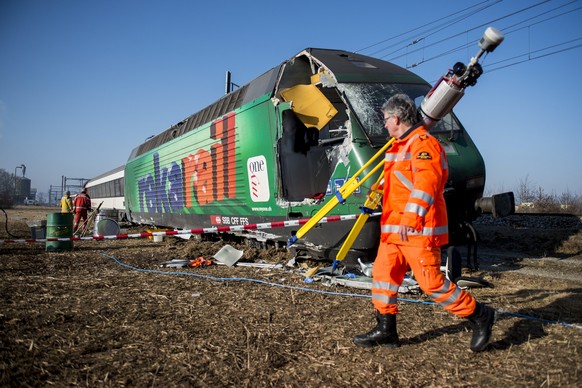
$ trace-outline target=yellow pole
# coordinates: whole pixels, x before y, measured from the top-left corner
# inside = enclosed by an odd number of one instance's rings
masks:
[[[291,245],[301,238],[318,223],[326,215],[337,205],[340,203],[340,197],[344,201],[349,196],[378,170],[385,164],[383,159],[366,175],[362,179],[358,181],[357,178],[362,172],[372,164],[375,159],[384,154],[387,149],[391,146],[394,141],[393,137],[345,183],[338,191],[335,196],[330,199],[318,212],[305,223],[289,241],[288,245]]]
[[[340,261],[344,260],[349,250],[369,217],[371,212],[377,208],[381,200],[383,194],[381,190],[376,190],[371,191],[363,206],[366,211],[363,211],[357,219],[354,225],[336,256],[336,261]],[[377,187],[383,178],[383,173],[378,178],[374,186]],[[338,264],[335,262],[334,266]]]

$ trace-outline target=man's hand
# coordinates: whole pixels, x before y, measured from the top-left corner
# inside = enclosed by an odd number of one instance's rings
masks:
[[[407,226],[401,224],[400,226],[399,224],[398,235],[400,236],[400,240],[403,241],[408,241],[408,233],[414,232],[412,231],[415,230],[411,227]]]
[[[373,199],[375,195],[382,194],[382,186],[376,182],[371,185],[369,192],[368,192],[366,197],[368,200],[372,200]]]

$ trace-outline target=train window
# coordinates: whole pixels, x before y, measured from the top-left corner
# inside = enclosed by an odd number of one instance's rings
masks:
[[[430,133],[449,133],[457,131],[460,131],[460,127],[459,123],[456,118],[451,112],[444,117],[431,129]]]
[[[394,94],[403,93],[407,94],[415,100],[422,99],[429,90],[429,86],[420,84],[369,83],[346,83],[338,85],[339,89],[344,92],[355,114],[358,118],[368,136],[374,143],[379,142],[383,143],[388,136],[388,132],[384,127],[381,110],[382,105]]]
[[[124,178],[119,178],[120,184],[120,196],[123,197],[124,195]]]
[[[330,139],[342,139],[348,137],[347,123],[349,119],[347,113],[347,108],[341,98],[337,89],[335,88],[321,88],[321,90],[326,97],[333,105],[336,111],[337,111],[335,115],[326,126],[321,129],[319,134],[320,144],[323,140],[323,144],[325,144],[325,140]]]
[[[90,195],[94,198],[102,198],[123,197],[124,193],[124,178],[117,178],[116,180],[101,183],[97,185],[90,187]]]
[[[113,182],[114,184],[114,193],[113,193],[115,197],[121,196],[121,192],[120,183],[121,179],[117,179]]]

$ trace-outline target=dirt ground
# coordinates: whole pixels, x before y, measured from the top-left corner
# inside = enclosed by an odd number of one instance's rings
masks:
[[[486,352],[473,354],[468,347],[471,335],[468,321],[456,318],[430,303],[425,295],[401,294],[398,328],[402,346],[396,349],[361,349],[352,344],[351,337],[369,330],[375,324],[369,290],[305,282],[301,270],[214,265],[200,268],[169,268],[161,265],[172,259],[192,260],[201,256],[210,259],[225,243],[168,237],[161,243],[144,238],[126,240],[78,241],[71,252],[45,252],[43,244],[0,244],[0,387],[45,386],[315,386],[332,387],[355,386],[484,386],[581,387],[582,379],[582,230],[579,225],[544,225],[535,228],[512,224],[477,223],[476,227],[482,239],[479,249],[480,270],[466,275],[482,277],[495,287],[471,288],[470,293],[499,310],[491,345]],[[21,207],[0,213],[0,240],[9,238],[8,232],[17,237],[31,238],[26,222],[44,218],[56,209]],[[230,244],[244,252],[241,262],[284,264],[292,257],[284,250],[261,251],[241,245]]]

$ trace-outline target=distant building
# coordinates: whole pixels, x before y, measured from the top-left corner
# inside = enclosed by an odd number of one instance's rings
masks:
[[[24,177],[15,177],[15,194],[14,203],[19,204],[25,203],[23,200],[33,198],[31,194],[31,179]]]

